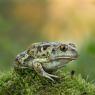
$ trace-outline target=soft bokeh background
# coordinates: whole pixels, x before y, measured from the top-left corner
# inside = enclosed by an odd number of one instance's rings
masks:
[[[31,43],[43,41],[55,41],[68,42],[72,42],[77,44],[78,51],[80,56],[78,60],[69,64],[66,68],[71,71],[71,70],[75,70],[77,74],[78,73],[81,73],[85,78],[89,77],[89,80],[94,80],[95,78],[95,0],[0,0],[0,72],[5,72],[9,70],[11,68],[16,55],[27,48]]]

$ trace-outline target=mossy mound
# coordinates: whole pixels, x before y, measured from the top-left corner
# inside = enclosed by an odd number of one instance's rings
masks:
[[[14,69],[16,70],[11,70],[11,71],[5,74],[2,74],[0,77],[0,95],[95,95],[95,86],[93,84],[89,83],[83,79],[82,79],[81,75],[76,76],[76,75],[72,77],[70,73],[63,73],[63,71],[61,70],[55,73],[61,77],[60,79],[56,79],[55,82],[52,82],[51,80],[41,77],[40,77],[35,73],[36,72],[30,69]]]

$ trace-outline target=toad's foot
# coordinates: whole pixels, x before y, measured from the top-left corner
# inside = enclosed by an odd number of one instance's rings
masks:
[[[44,71],[43,67],[42,66],[39,62],[36,62],[36,63],[34,62],[34,63],[32,63],[32,65],[34,69],[41,76],[45,77],[51,80],[54,81],[54,79],[53,78],[59,78],[58,76],[50,74]],[[53,78],[52,77],[53,77]]]

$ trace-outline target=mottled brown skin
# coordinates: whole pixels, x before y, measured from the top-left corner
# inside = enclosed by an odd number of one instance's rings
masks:
[[[61,42],[38,42],[40,43],[35,43],[30,46],[29,48],[17,55],[16,59],[15,60],[15,65],[16,67],[25,68],[34,68],[34,69],[37,73],[38,75],[51,79],[53,81],[54,81],[53,77],[56,78],[58,78],[58,76],[54,75],[48,73],[48,71],[54,71],[62,67],[67,63],[73,60],[77,59],[78,55],[76,48],[76,47],[73,43],[65,44]]]

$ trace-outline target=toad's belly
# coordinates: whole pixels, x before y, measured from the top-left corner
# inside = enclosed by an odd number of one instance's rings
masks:
[[[68,60],[60,60],[58,61],[53,61],[46,63],[42,63],[43,68],[47,70],[54,71],[52,70],[57,70],[57,69],[62,67],[65,66],[66,63],[68,63]]]

